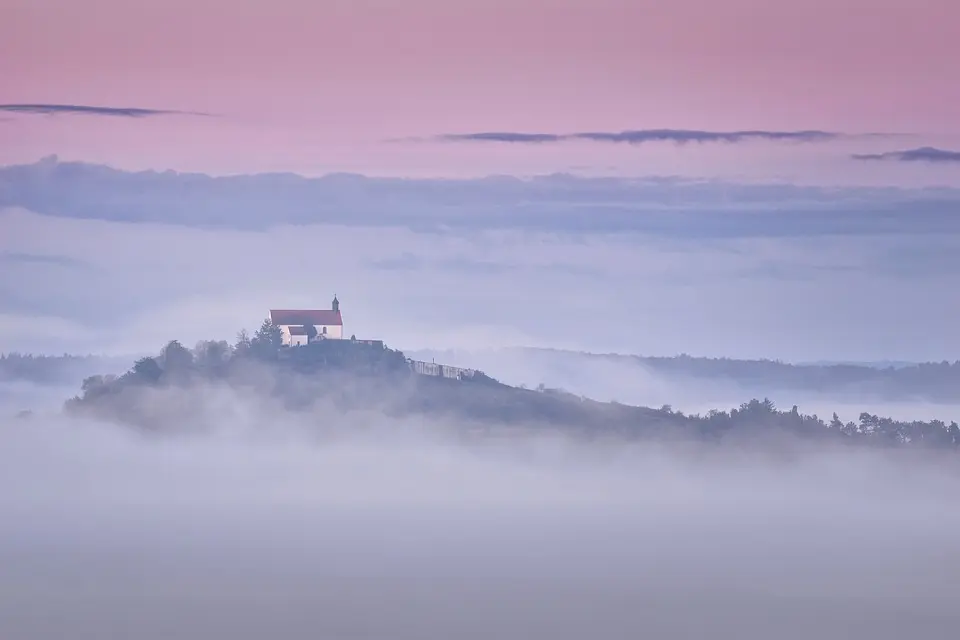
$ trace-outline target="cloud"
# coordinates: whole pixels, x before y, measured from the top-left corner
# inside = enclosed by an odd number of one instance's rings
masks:
[[[867,161],[885,161],[890,160],[902,162],[954,163],[960,163],[960,151],[947,150],[931,147],[921,147],[915,149],[866,154],[852,154],[853,159]]]
[[[125,172],[104,166],[47,159],[34,164],[0,168],[0,315],[0,349],[129,353],[154,348],[169,339],[232,338],[241,327],[255,328],[269,307],[326,305],[334,292],[341,294],[351,332],[408,348],[528,345],[665,355],[680,353],[794,359],[953,359],[960,350],[960,337],[949,323],[960,311],[956,297],[943,294],[960,286],[960,275],[948,259],[960,249],[960,189],[830,188],[785,184],[755,184],[675,178],[583,178],[565,174],[452,180],[381,178],[342,174],[311,178],[288,174],[218,177],[172,172]],[[863,309],[882,309],[864,326]]]
[[[604,272],[585,265],[576,266],[558,262],[543,264],[532,264],[528,261],[509,262],[459,257],[433,259],[416,256],[405,251],[402,255],[384,259],[373,260],[369,264],[370,268],[388,271],[421,271],[438,270],[450,272],[459,272],[467,274],[514,275],[523,270],[539,270],[545,273],[562,273],[574,276],[602,276]]]
[[[92,268],[89,263],[58,255],[44,255],[25,253],[13,251],[0,251],[0,264],[7,264],[8,266],[21,265],[47,265],[65,268],[75,268],[88,269]]]
[[[435,140],[453,142],[491,142],[533,144],[552,143],[581,140],[599,142],[629,144],[633,145],[658,142],[671,142],[679,144],[696,143],[738,143],[755,140],[805,142],[816,142],[833,140],[846,136],[840,133],[817,130],[784,131],[746,130],[724,132],[677,129],[648,129],[644,130],[628,130],[617,132],[583,132],[563,134],[506,132],[488,132],[436,135]]]
[[[165,407],[199,406],[188,421],[209,428],[186,437],[150,437],[108,425],[44,415],[0,428],[0,621],[6,638],[99,638],[107,626],[117,637],[262,639],[282,627],[287,637],[437,639],[521,638],[734,637],[746,640],[846,637],[879,639],[953,637],[958,621],[954,592],[960,518],[954,506],[960,483],[954,468],[932,456],[892,456],[880,451],[800,451],[769,457],[746,451],[659,447],[612,440],[574,443],[555,434],[523,434],[473,445],[453,441],[457,423],[404,422],[375,412],[357,416],[320,405],[293,412],[252,394],[212,388],[160,392],[153,398]]]
[[[64,114],[135,118],[165,115],[186,115],[209,116],[210,114],[186,111],[127,107],[114,107],[79,105],[60,104],[1,104],[0,111],[14,113],[41,115],[60,115]]]
[[[660,177],[624,178],[553,174],[524,179],[506,176],[471,179],[407,179],[338,174],[309,178],[292,174],[261,174],[220,177],[164,171],[127,172],[100,165],[60,161],[51,156],[31,165],[0,167],[0,207],[18,207],[59,217],[173,224],[204,228],[261,230],[279,226],[329,224],[364,227],[401,227],[446,234],[465,234],[492,229],[560,233],[646,233],[668,238],[807,237],[843,234],[960,233],[960,219],[952,213],[960,203],[960,189],[925,190],[858,187],[831,188],[811,186]]]
[[[438,136],[435,139],[443,141],[480,141],[499,142],[522,143],[543,143],[558,142],[566,139],[570,136],[556,134],[503,132],[481,132],[483,133],[459,134],[446,134]]]
[[[327,305],[334,292],[340,295],[349,334],[383,339],[400,348],[463,348],[523,345],[661,355],[685,352],[697,355],[782,358],[786,360],[952,360],[960,350],[960,338],[950,321],[960,313],[960,300],[944,293],[960,286],[960,271],[943,267],[960,248],[960,233],[910,233],[885,218],[898,232],[763,236],[687,235],[682,229],[647,232],[568,231],[562,221],[556,229],[478,228],[444,232],[406,228],[398,224],[303,224],[244,230],[67,218],[10,210],[0,214],[0,251],[38,256],[61,256],[90,266],[71,268],[29,260],[3,263],[0,287],[0,350],[126,354],[153,350],[173,337],[189,345],[206,338],[233,338],[240,328],[255,329],[269,308]],[[875,309],[864,325],[864,309]]]

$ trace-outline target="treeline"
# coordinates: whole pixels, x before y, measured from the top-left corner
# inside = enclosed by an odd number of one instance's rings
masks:
[[[302,347],[282,347],[279,329],[266,320],[252,336],[242,331],[233,344],[223,341],[204,341],[191,350],[172,340],[155,357],[140,358],[129,371],[119,376],[90,376],[83,381],[80,394],[67,402],[67,409],[160,429],[201,415],[205,394],[211,383],[242,392],[242,398],[262,397],[278,401],[287,409],[309,412],[322,404],[328,409],[374,411],[389,416],[429,416],[480,429],[513,428],[561,428],[588,438],[605,434],[639,437],[712,441],[758,441],[785,436],[802,440],[866,446],[953,449],[960,445],[960,428],[955,421],[899,421],[863,412],[857,421],[842,422],[835,413],[830,419],[800,413],[797,407],[781,411],[769,400],[752,400],[728,411],[715,410],[703,415],[687,415],[666,405],[658,409],[595,401],[557,389],[523,389],[505,385],[485,376],[467,382],[413,374],[403,353],[381,345],[345,340],[318,340]],[[181,394],[156,400],[167,389]]]
[[[73,355],[65,354],[57,356],[24,354],[12,352],[0,354],[0,382],[21,381],[43,384],[56,384],[75,382],[78,378],[99,370],[125,367],[130,361],[122,358],[109,358],[91,355]]]
[[[960,402],[960,361],[933,362],[895,366],[874,366],[863,364],[793,364],[775,360],[755,360],[697,357],[684,354],[670,357],[663,357],[575,352],[546,349],[524,348],[526,355],[553,359],[566,357],[639,366],[645,370],[667,378],[713,382],[732,383],[755,392],[798,391],[836,397],[880,398],[892,401],[922,400],[945,403]]]
[[[158,355],[139,358],[123,375],[93,375],[84,379],[81,386],[81,395],[73,399],[74,405],[117,394],[128,388],[169,385],[183,386],[193,381],[226,379],[249,370],[251,365],[275,365],[292,373],[347,372],[361,376],[408,373],[409,369],[403,353],[381,344],[372,344],[354,339],[344,340],[316,339],[311,344],[295,347],[283,347],[281,329],[267,318],[252,336],[246,330],[240,331],[233,345],[225,340],[201,341],[192,351],[174,339],[163,347]]]
[[[800,365],[771,360],[746,360],[689,356],[661,357],[582,353],[544,349],[522,348],[523,353],[534,358],[542,358],[551,366],[569,359],[571,366],[586,359],[637,366],[661,376],[681,381],[693,379],[706,383],[735,384],[751,395],[776,394],[786,391],[803,392],[841,399],[901,401],[919,400],[943,403],[960,403],[960,361],[881,367],[860,364]],[[0,355],[0,381],[21,380],[43,384],[72,383],[94,372],[108,370],[121,372],[129,365],[129,359],[71,355],[43,356],[10,353]],[[232,345],[220,340],[214,348],[203,342],[194,349],[198,363],[215,356],[217,349],[230,354],[238,347],[240,355],[252,337],[248,336]]]
[[[902,446],[954,449],[960,445],[960,427],[954,420],[948,424],[941,420],[919,421],[902,421],[863,412],[859,416],[858,421],[843,422],[835,411],[828,422],[815,415],[806,415],[799,412],[796,405],[789,410],[778,410],[770,399],[758,400],[754,399],[729,412],[713,411],[704,416],[696,415],[691,417],[705,437],[720,438],[727,434],[746,431],[755,433],[759,430],[775,429],[809,438],[828,438],[853,444],[861,443],[876,446]],[[671,411],[666,406],[663,411]]]
[[[855,388],[864,391],[874,391],[887,397],[924,397],[949,401],[960,399],[960,361],[881,367],[853,364],[813,365],[799,365],[770,360],[737,360],[726,358],[698,358],[683,355],[672,358],[639,357],[640,363],[660,373],[677,376],[727,379],[741,384],[754,386],[767,385],[772,388],[816,392],[820,393]]]

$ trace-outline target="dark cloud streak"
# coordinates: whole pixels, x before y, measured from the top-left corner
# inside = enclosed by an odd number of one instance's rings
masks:
[[[344,224],[351,226],[403,226],[422,232],[440,233],[500,229],[546,230],[564,234],[630,232],[682,237],[807,237],[842,234],[902,233],[959,234],[960,220],[951,214],[960,202],[960,189],[826,188],[785,184],[708,183],[676,178],[586,178],[560,174],[534,177],[528,180],[506,177],[453,180],[379,178],[342,174],[313,177],[261,174],[224,177],[166,172],[126,172],[100,165],[60,161],[50,156],[35,164],[0,167],[0,220],[5,208],[19,208],[60,217],[237,229],[265,229],[283,225]]]
[[[434,140],[450,142],[491,142],[533,144],[562,142],[582,140],[587,141],[626,144],[640,144],[658,142],[672,142],[677,144],[696,143],[739,143],[754,140],[806,142],[828,141],[842,137],[846,134],[817,130],[784,131],[746,130],[724,132],[678,129],[645,129],[614,132],[581,132],[564,134],[508,132],[488,132],[437,135]]]
[[[853,159],[864,161],[885,161],[914,162],[947,163],[960,163],[960,151],[945,150],[932,147],[922,147],[914,149],[868,154],[852,154]]]
[[[196,112],[129,107],[113,107],[61,104],[0,104],[0,111],[15,113],[37,115],[60,115],[64,114],[77,115],[89,115],[115,117],[138,118],[165,115],[184,115],[209,116],[210,114]]]

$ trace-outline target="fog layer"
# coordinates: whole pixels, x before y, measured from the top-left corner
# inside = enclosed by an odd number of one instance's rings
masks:
[[[827,450],[774,458],[730,449],[679,450],[627,443],[576,445],[548,435],[463,444],[454,425],[356,419],[340,414],[304,415],[257,409],[247,398],[210,398],[222,416],[211,431],[170,437],[146,436],[123,428],[44,415],[2,423],[0,441],[0,636],[7,640],[46,638],[473,638],[696,637],[745,638],[950,638],[960,620],[952,600],[960,563],[960,515],[953,507],[960,477],[951,458]]]
[[[779,408],[788,409],[795,404],[801,412],[829,418],[835,411],[842,421],[857,421],[860,414],[866,412],[900,420],[960,420],[960,405],[955,401],[956,395],[943,394],[941,401],[931,401],[932,392],[944,387],[956,388],[944,374],[930,375],[926,385],[900,386],[895,381],[887,386],[837,382],[816,390],[802,386],[802,376],[780,380],[762,377],[763,366],[740,361],[740,369],[751,374],[740,378],[708,372],[695,376],[680,372],[669,375],[648,366],[642,359],[620,354],[606,355],[546,349],[503,348],[466,350],[415,350],[406,352],[410,357],[479,369],[507,384],[535,388],[541,384],[590,398],[656,408],[666,405],[689,414],[706,414],[713,410],[728,410],[754,398],[770,398]],[[809,381],[818,382],[826,378],[824,367],[806,364]],[[915,395],[918,386],[927,394],[920,396]]]

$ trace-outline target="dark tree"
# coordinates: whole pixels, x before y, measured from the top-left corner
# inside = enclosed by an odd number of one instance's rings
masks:
[[[137,379],[144,382],[153,384],[159,381],[163,373],[163,370],[155,358],[149,357],[145,357],[136,361],[133,367],[132,372]]]
[[[163,369],[165,373],[173,375],[178,375],[191,371],[193,364],[193,354],[177,340],[171,340],[164,348],[162,352]]]
[[[105,383],[104,376],[102,375],[93,375],[84,379],[81,384],[81,390],[83,393],[87,393],[103,387]]]
[[[312,342],[316,339],[318,335],[317,327],[311,324],[306,324],[304,327],[308,343]]]
[[[209,372],[218,372],[222,370],[229,361],[231,348],[229,344],[225,341],[214,341],[203,341],[198,344],[195,350],[195,361],[197,366],[203,370]]]
[[[234,351],[237,356],[244,357],[250,353],[252,346],[252,341],[247,331],[243,329],[236,335],[236,343],[234,349]]]
[[[282,330],[267,317],[263,322],[251,340],[251,351],[256,357],[266,359],[271,359],[276,356],[277,352],[282,345]]]

